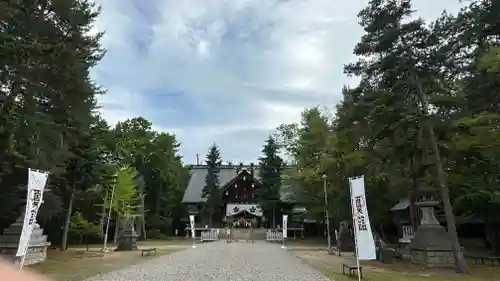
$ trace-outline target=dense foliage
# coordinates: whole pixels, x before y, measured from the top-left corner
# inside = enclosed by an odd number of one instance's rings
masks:
[[[409,0],[396,1],[372,0],[358,15],[360,24],[365,32],[353,50],[358,60],[344,67],[346,74],[359,77],[361,81],[355,86],[342,89],[343,101],[337,106],[334,118],[317,108],[304,110],[301,123],[280,125],[278,137],[295,164],[288,177],[297,187],[296,197],[312,207],[317,206],[323,197],[320,186],[322,172],[328,175],[328,188],[331,211],[338,221],[349,217],[349,197],[348,177],[365,174],[368,201],[373,225],[378,226],[389,220],[389,208],[403,198],[409,198],[412,204],[420,191],[433,187],[442,200],[450,233],[454,236],[455,219],[464,223],[472,216],[486,224],[486,239],[489,247],[500,253],[500,226],[497,214],[500,207],[500,190],[498,173],[500,166],[500,97],[498,93],[500,74],[499,48],[500,44],[500,23],[497,16],[500,11],[500,1],[472,1],[456,15],[444,13],[435,21],[429,23],[417,18]],[[457,260],[458,271],[467,271],[462,261]],[[413,224],[418,224],[417,212],[412,213]],[[319,206],[316,213],[321,216]],[[446,203],[452,201],[448,209]]]
[[[0,212],[0,228],[4,229],[18,216],[24,194],[19,188],[26,185],[28,168],[50,171],[48,186],[51,191],[45,195],[39,220],[53,242],[66,249],[67,240],[74,242],[96,230],[90,226],[99,221],[101,237],[110,207],[114,225],[119,216],[138,216],[142,231],[148,230],[150,235],[171,235],[173,217],[179,218],[182,211],[180,201],[188,180],[188,171],[184,166],[178,152],[179,144],[173,134],[155,132],[151,128],[151,123],[140,117],[121,122],[111,129],[97,112],[97,97],[105,92],[90,79],[89,71],[101,60],[105,52],[100,46],[101,34],[90,33],[92,25],[101,10],[89,1],[79,0],[46,1],[11,0],[0,3]],[[110,206],[108,198],[113,194],[117,200]]]

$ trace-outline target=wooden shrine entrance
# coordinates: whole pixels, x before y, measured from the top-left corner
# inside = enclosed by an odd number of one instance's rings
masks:
[[[262,216],[262,211],[257,204],[227,204],[226,209],[226,222],[230,224],[234,228],[256,228],[260,227]]]

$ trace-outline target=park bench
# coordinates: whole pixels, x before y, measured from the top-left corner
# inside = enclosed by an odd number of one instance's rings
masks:
[[[497,262],[500,267],[500,257],[493,256],[479,255],[469,255],[468,258],[472,259],[475,264],[478,264],[485,265],[485,261],[489,261],[491,265],[491,266],[495,266]]]
[[[359,268],[359,272],[358,271],[358,266],[354,265],[343,264],[342,267],[342,274],[351,277],[357,277],[359,273],[359,276],[361,278],[363,278],[362,269],[361,265]]]
[[[140,249],[141,251],[141,256],[144,256],[146,254],[147,256],[152,255],[150,254],[154,252],[155,253],[157,252],[157,248],[149,248],[147,249]]]

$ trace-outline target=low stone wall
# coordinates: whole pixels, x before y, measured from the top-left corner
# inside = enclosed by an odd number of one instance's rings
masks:
[[[27,249],[27,253],[24,261],[24,265],[29,265],[39,263],[45,261],[47,257],[47,249],[50,245],[50,242],[40,244],[36,245],[32,245]],[[0,254],[4,259],[12,261],[14,263],[20,263],[20,257],[16,257],[17,247],[13,247],[9,245],[0,245]]]
[[[442,267],[443,266],[453,266],[454,262],[453,256],[452,252],[448,251],[444,251],[422,250],[416,250],[412,249],[411,252],[411,258],[412,262],[424,264],[429,267],[436,266]]]

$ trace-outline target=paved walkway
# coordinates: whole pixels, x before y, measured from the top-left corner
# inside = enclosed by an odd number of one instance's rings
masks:
[[[208,281],[212,280],[227,281],[327,281],[328,279],[309,266],[303,263],[285,249],[281,249],[279,245],[258,241],[254,244],[239,242],[227,244],[223,241],[200,244],[195,249],[191,248],[149,260],[137,265],[88,279],[88,281]]]

